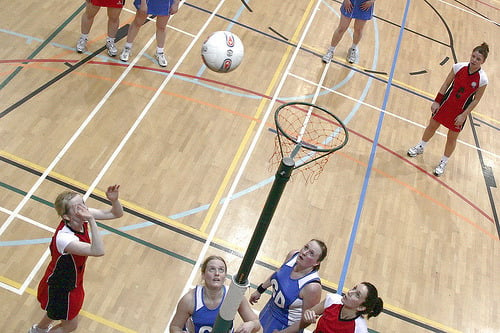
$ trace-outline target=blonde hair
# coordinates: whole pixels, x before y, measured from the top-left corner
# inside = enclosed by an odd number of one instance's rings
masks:
[[[73,199],[74,197],[78,195],[78,193],[70,191],[67,191],[60,193],[57,197],[54,203],[54,207],[58,215],[62,217],[63,215],[68,213],[68,206],[69,201]]]

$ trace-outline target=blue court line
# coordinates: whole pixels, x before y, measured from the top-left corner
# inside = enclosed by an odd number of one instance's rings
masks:
[[[341,275],[339,281],[337,293],[341,294],[343,289],[356,237],[360,219],[362,212],[365,200],[368,184],[370,178],[377,147],[382,126],[385,114],[387,103],[389,96],[400,48],[405,25],[408,13],[409,7],[411,1],[407,0],[405,10],[393,59],[390,73],[386,89],[377,127],[371,150],[370,157],[367,167],[362,189],[351,233],[347,251],[345,257]]]

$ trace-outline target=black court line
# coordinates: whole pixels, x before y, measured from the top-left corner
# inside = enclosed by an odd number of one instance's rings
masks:
[[[203,243],[207,240],[206,239],[176,227],[163,222],[132,209],[123,206],[124,211],[134,216],[157,225],[191,239]],[[190,263],[194,264],[195,261],[168,250],[149,242],[99,222],[98,225],[107,230],[128,239],[166,254]],[[416,320],[402,315],[392,311],[384,309],[383,313],[419,327],[424,328],[432,332],[443,333],[447,333],[438,329]],[[37,176],[41,176],[43,173],[0,155],[0,160],[6,163],[21,169]],[[65,182],[49,175],[46,179],[56,184],[81,194],[85,194],[86,191],[74,185]],[[239,252],[214,242],[210,242],[210,246],[232,255],[243,258],[243,254]],[[279,269],[275,266],[256,259],[255,264],[266,268],[272,271]],[[100,202],[111,205],[108,199],[96,195],[92,193],[90,197]],[[336,289],[322,285],[323,290],[333,293],[337,293]],[[19,190],[15,192],[25,196],[27,192]],[[43,201],[38,198],[37,201]],[[255,289],[257,285],[253,285]],[[9,188],[13,188],[11,185]]]
[[[420,71],[411,72],[408,74],[413,75],[419,75],[427,73],[427,70],[422,70]]]
[[[249,10],[250,12],[254,12],[253,11],[246,2],[247,1],[242,0],[241,1],[248,11]]]
[[[388,74],[387,72],[379,71],[372,70],[368,69],[364,69],[365,72],[376,74],[385,75],[387,76]]]
[[[447,63],[450,58],[449,57],[445,57],[439,64],[442,66]]]
[[[100,48],[80,61],[71,66],[66,70],[61,73],[49,81],[45,83],[38,88],[10,106],[0,113],[0,119],[2,118],[43,91],[66,76],[86,63],[95,57],[106,49],[105,45]],[[116,36],[116,41],[118,41],[126,36],[129,28],[129,23],[119,29]]]
[[[287,41],[290,40],[282,34],[280,33],[270,26],[267,28],[277,35],[283,39]]]

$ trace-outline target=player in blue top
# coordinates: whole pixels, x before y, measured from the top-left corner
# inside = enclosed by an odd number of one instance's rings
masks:
[[[363,31],[367,21],[372,19],[373,15],[375,0],[344,0],[340,8],[341,14],[340,20],[338,26],[334,32],[331,40],[331,44],[326,54],[322,58],[322,60],[325,64],[331,62],[336,47],[341,40],[344,34],[347,30],[350,24],[352,19],[354,19],[354,29],[352,46],[349,49],[346,60],[350,63],[357,63],[359,59],[359,53],[358,44],[361,40],[363,33]]]
[[[267,288],[272,286],[273,290],[272,296],[261,312],[259,317],[264,333],[272,333],[276,330],[289,333],[298,332],[301,317],[303,311],[310,308],[320,302],[322,289],[318,271],[321,261],[327,256],[327,246],[320,240],[312,239],[299,251],[292,251],[288,254],[284,264],[265,281],[264,281],[250,297],[250,304],[254,304],[259,300],[261,295]]]
[[[226,295],[226,287],[224,283],[226,277],[227,267],[223,258],[218,256],[208,256],[202,265],[201,269],[204,285],[199,285],[192,289],[182,297],[177,306],[176,312],[170,325],[170,333],[180,333],[184,332],[193,333],[210,333],[214,324],[221,305]],[[238,309],[243,322],[238,328],[233,331],[236,333],[253,333],[258,331],[261,327],[257,316],[251,308],[247,300],[243,298]]]

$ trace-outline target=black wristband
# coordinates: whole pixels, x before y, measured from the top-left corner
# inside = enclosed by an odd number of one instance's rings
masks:
[[[259,292],[261,294],[265,292],[266,290],[266,288],[264,288],[262,282],[257,288],[257,292]]]

